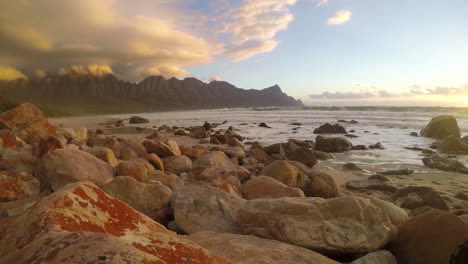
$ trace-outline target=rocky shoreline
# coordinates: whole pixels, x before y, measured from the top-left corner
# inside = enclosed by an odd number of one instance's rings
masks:
[[[383,144],[352,145],[350,132],[338,124],[326,124],[316,129],[316,140],[296,140],[265,146],[257,142],[247,142],[236,127],[218,129],[215,123],[209,132],[200,127],[138,127],[150,121],[140,117],[101,123],[97,126],[69,128],[57,124],[52,125],[34,105],[24,104],[0,115],[0,263],[321,263],[436,264],[449,263],[452,258],[464,264],[461,253],[453,254],[468,238],[468,169],[455,156],[468,153],[467,139],[461,137],[456,120],[449,116],[435,117],[420,134],[438,139],[431,147],[405,151],[421,151],[422,166],[400,164],[392,167],[371,166],[340,162],[341,155],[352,150],[385,148]]]

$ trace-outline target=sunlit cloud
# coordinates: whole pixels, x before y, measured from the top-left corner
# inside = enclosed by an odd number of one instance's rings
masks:
[[[16,69],[11,67],[0,66],[0,80],[9,81],[23,78],[27,78],[25,75]]]
[[[341,11],[337,11],[334,16],[328,19],[328,24],[331,25],[337,25],[342,24],[348,22],[351,18],[352,14],[350,11],[346,10],[339,10]]]
[[[323,6],[328,4],[328,0],[317,0],[316,7],[318,7]]]

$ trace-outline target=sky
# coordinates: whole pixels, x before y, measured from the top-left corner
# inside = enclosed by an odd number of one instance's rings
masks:
[[[468,106],[468,1],[464,0],[132,0],[0,0],[0,80],[11,80],[19,78],[39,78],[49,74],[64,74],[70,71],[98,75],[113,73],[122,79],[137,82],[149,75],[160,75],[180,78],[195,77],[204,81],[223,80],[243,88],[261,89],[277,84],[288,94],[302,100],[306,105],[413,105]]]

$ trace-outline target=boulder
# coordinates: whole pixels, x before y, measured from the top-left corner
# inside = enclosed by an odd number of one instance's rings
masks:
[[[354,163],[347,163],[343,165],[342,168],[344,170],[358,171],[362,171],[363,169],[359,167]]]
[[[262,122],[257,126],[265,128],[272,128],[266,124],[267,123]]]
[[[144,145],[148,153],[153,153],[157,155],[162,158],[164,158],[172,156],[177,156],[181,155],[181,153],[178,144],[174,141],[169,139],[165,141],[156,141],[148,140],[144,141],[143,145]]]
[[[180,145],[180,148],[181,154],[186,156],[192,159],[193,160],[197,159],[202,156],[209,152],[210,151],[206,148],[202,146],[198,145],[194,146]]]
[[[289,187],[286,185],[271,177],[263,176],[256,176],[258,177],[253,177],[242,184],[241,190],[243,198],[247,200],[260,199],[270,199],[284,197],[305,197],[303,192],[300,188]]]
[[[134,178],[138,181],[144,183],[146,183],[148,179],[148,173],[152,171],[153,170],[149,170],[145,163],[140,160],[131,160],[127,161],[124,161],[120,163],[117,167],[117,175],[120,176],[129,176]]]
[[[385,170],[379,172],[379,174],[384,175],[390,176],[397,175],[410,175],[414,173],[414,170],[407,168],[403,169],[399,169]]]
[[[385,250],[382,250],[378,251],[369,253],[362,257],[356,260],[349,264],[398,264],[396,260],[396,259],[391,252]]]
[[[461,173],[468,174],[468,168],[463,164],[457,160],[456,159],[452,159],[444,158],[436,154],[429,157],[423,158],[423,164],[428,167],[432,169],[436,169],[444,171],[457,172]]]
[[[117,167],[120,162],[121,161],[117,160],[112,150],[106,147],[95,146],[87,150],[87,152],[114,167],[114,168]]]
[[[260,173],[260,175],[268,176],[273,178],[279,181],[288,186],[293,187],[297,186],[299,174],[300,172],[297,168],[287,161],[277,160],[267,165]]]
[[[144,215],[136,211],[123,202],[111,197],[91,183],[76,183],[68,185],[60,190],[40,200],[36,205],[26,212],[14,218],[9,218],[0,225],[0,249],[1,263],[14,263],[18,264],[35,263],[57,264],[62,263],[113,263],[117,264],[132,263],[231,263],[224,258],[211,253],[192,242],[178,237],[175,233],[168,231],[162,226]]]
[[[113,179],[115,173],[113,168],[108,164],[88,153],[78,150],[58,149],[43,157],[40,161],[34,176],[39,179],[41,186],[41,190],[48,189],[50,188],[55,191],[67,184],[77,182],[86,181],[90,181],[99,186],[101,186],[109,182]]]
[[[53,136],[50,136],[45,139],[44,138],[40,139],[38,144],[36,148],[33,152],[36,157],[41,158],[47,154],[57,149],[62,149],[65,147],[62,143],[57,137]]]
[[[342,126],[338,124],[332,125],[328,123],[325,124],[314,130],[313,134],[347,134],[347,133],[346,129]]]
[[[12,134],[31,144],[36,143],[41,139],[44,139],[51,135],[53,136],[57,136],[57,132],[45,117],[41,110],[32,104],[28,103],[25,103],[5,112],[0,113],[0,129],[7,129],[11,130]]]
[[[287,158],[290,160],[297,161],[309,167],[312,167],[317,164],[317,159],[314,152],[311,149],[303,147],[299,147],[287,153]]]
[[[145,155],[145,159],[154,166],[157,170],[164,171],[165,171],[164,164],[160,157],[153,153],[152,153]]]
[[[38,180],[31,175],[25,173],[21,173],[10,171],[0,171],[0,202],[5,202],[18,200],[26,197],[35,195],[39,193],[40,189],[40,184]]]
[[[0,160],[0,170],[6,170],[19,172],[23,172],[29,174],[34,174],[39,160],[36,156],[32,155],[30,150],[24,148],[20,150],[22,151],[17,151],[12,149],[8,149],[4,151]]]
[[[437,209],[448,211],[448,206],[447,204],[437,191],[430,187],[422,186],[411,186],[400,189],[392,196],[393,200],[396,200],[401,197],[407,196],[412,193],[416,194],[424,201],[424,205]]]
[[[217,151],[212,151],[214,152],[209,152],[196,160],[193,164],[192,172],[198,180],[209,180],[219,176],[226,178],[230,176],[236,176],[242,183],[250,177],[251,173],[246,169],[233,163],[223,152]]]
[[[84,141],[88,139],[88,129],[86,128],[79,128],[78,130],[77,128],[75,135],[75,139],[79,141]]]
[[[335,182],[332,176],[326,172],[316,171],[312,171],[309,175],[309,179],[304,190],[307,197],[315,197],[330,198],[339,197],[340,195],[338,187]]]
[[[9,148],[22,147],[23,145],[23,143],[21,139],[14,135],[12,133],[9,129],[1,129],[0,132],[0,138],[2,147],[6,149]]]
[[[393,203],[381,199],[375,198],[371,198],[371,201],[376,205],[382,209],[389,217],[393,225],[398,226],[406,222],[409,218],[408,213],[403,209]]]
[[[424,200],[415,193],[410,193],[406,196],[404,196],[397,198],[396,202],[400,205],[401,208],[405,208],[411,210],[415,209],[419,207],[424,206]]]
[[[167,172],[172,173],[179,174],[183,172],[187,172],[191,170],[192,166],[192,162],[187,156],[183,155],[179,156],[175,156],[169,157],[164,160],[164,166]]]
[[[130,116],[129,123],[132,124],[140,124],[149,123],[151,122],[147,119],[137,116],[132,116],[131,118]]]
[[[442,140],[439,144],[437,148],[440,152],[444,153],[455,154],[468,154],[468,144],[466,143],[458,137],[451,135]]]
[[[316,137],[315,149],[321,151],[329,153],[338,152],[342,152],[351,150],[352,146],[353,146],[352,143],[347,140],[343,138],[337,137],[330,137],[328,138],[320,136]]]
[[[226,144],[231,147],[239,147],[243,148],[243,144],[235,137],[229,136],[231,137],[227,137],[227,141]]]
[[[228,157],[233,158],[241,159],[247,156],[243,148],[239,147],[226,147],[228,148],[223,148],[222,150]]]
[[[213,253],[226,257],[233,263],[246,264],[283,264],[290,263],[313,264],[339,264],[339,263],[313,251],[285,243],[277,241],[259,238],[254,236],[209,232],[200,232],[198,233],[186,236],[184,238],[192,241]]]
[[[335,156],[332,154],[316,150],[312,150],[316,158],[316,159],[320,160],[324,160],[335,159]]]
[[[432,118],[428,125],[421,131],[421,136],[442,139],[448,136],[452,135],[456,137],[460,137],[460,130],[457,121],[453,116],[449,115],[445,115]]]
[[[105,192],[111,196],[124,202],[136,210],[142,213],[147,214],[154,212],[169,203],[173,192],[167,187],[159,182],[146,184],[139,182],[132,177],[124,176],[118,176],[113,180],[101,187]]]
[[[363,189],[372,190],[376,190],[386,192],[394,193],[399,190],[398,189],[398,188],[386,182],[384,182],[380,180],[376,180],[370,179],[372,180],[361,180],[347,181],[345,185],[347,189],[354,190],[359,190]]]
[[[468,223],[456,216],[447,212],[436,210],[432,210],[417,215],[401,226],[399,228],[397,237],[390,243],[389,248],[396,258],[398,264],[437,264],[450,263],[452,253],[456,250],[458,246],[462,244],[468,240]]]
[[[374,144],[369,145],[369,149],[377,149],[382,150],[384,149],[383,145],[379,142]]]
[[[154,183],[159,182],[174,191],[177,187],[185,185],[181,178],[176,175],[172,174],[169,175],[161,171],[155,171],[148,174],[148,183]]]
[[[240,225],[236,221],[236,212],[241,205],[247,201],[214,187],[208,186],[187,185],[177,188],[174,192],[172,197],[171,204],[174,210],[174,215],[176,223],[185,233],[190,234],[196,233],[202,231],[211,231],[223,233],[241,233]]]
[[[213,136],[212,134],[210,137],[209,143],[217,145],[220,145],[221,144],[217,137]]]
[[[264,238],[277,240],[313,250],[323,254],[332,255],[338,255],[356,253],[365,253],[379,249],[393,238],[397,230],[386,213],[369,199],[361,197],[344,197],[328,199],[318,198],[287,198],[252,200],[240,205],[237,215],[237,221],[240,225],[244,234],[253,235]]]

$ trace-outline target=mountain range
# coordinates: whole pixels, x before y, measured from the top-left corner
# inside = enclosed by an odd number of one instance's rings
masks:
[[[299,107],[303,106],[302,102],[293,98],[282,92],[281,88],[277,85],[260,90],[238,88],[226,81],[214,81],[206,83],[194,78],[186,78],[182,80],[174,78],[166,79],[161,76],[150,76],[138,83],[129,82],[120,80],[113,74],[100,75],[69,73],[64,75],[54,74],[40,78],[20,79],[12,81],[0,81],[0,100],[8,100],[18,102],[30,102],[38,105],[43,108],[54,109],[55,113],[72,115],[118,113],[198,109],[226,108],[239,107]]]

